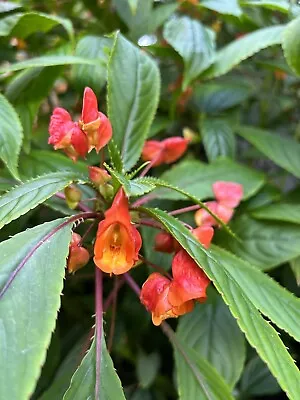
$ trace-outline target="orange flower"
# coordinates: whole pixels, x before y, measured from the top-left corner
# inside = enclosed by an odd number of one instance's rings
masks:
[[[223,205],[231,208],[235,208],[239,205],[241,200],[243,196],[243,186],[240,184],[232,182],[218,181],[212,185],[214,194],[217,201]]]
[[[117,275],[122,274],[130,270],[138,259],[138,253],[142,244],[142,240],[138,231],[131,223],[130,215],[128,205],[128,200],[122,188],[121,188],[116,195],[111,208],[105,212],[105,219],[99,223],[97,235],[94,250],[94,263],[104,272]]]
[[[234,211],[234,209],[228,207],[221,204],[216,201],[209,201],[211,202],[206,202],[205,205],[216,215],[226,224],[230,221],[233,215]],[[210,226],[216,226],[219,224],[218,223],[212,215],[208,213],[204,208],[197,210],[194,216],[196,224],[199,226],[205,225]]]
[[[71,241],[69,249],[69,254],[67,262],[68,273],[74,273],[79,269],[85,266],[88,262],[90,257],[89,253],[84,247],[80,246],[81,238],[82,237],[78,234],[73,232]]]
[[[192,230],[193,235],[197,238],[200,243],[206,248],[209,248],[212,239],[214,234],[214,229],[210,226],[203,225]]]
[[[77,123],[73,122],[69,113],[65,109],[61,108],[55,108],[51,117],[49,127],[49,138],[48,143],[53,145],[55,150],[59,149],[63,149],[66,154],[75,162],[79,156],[85,157],[88,151],[88,142],[86,136],[82,131]]]
[[[178,307],[190,300],[195,300],[202,302],[206,300],[206,289],[210,282],[210,281],[204,272],[187,253],[183,248],[174,256],[172,264],[173,281],[171,283],[168,295],[168,300],[173,307]]]
[[[112,136],[112,128],[109,119],[102,113],[98,111],[98,104],[96,96],[92,89],[86,87],[84,91],[83,103],[81,120],[79,122],[80,127],[86,134],[88,139],[89,147],[90,152],[94,147],[98,153],[101,148],[102,148],[108,143]]]
[[[171,282],[168,278],[158,273],[152,273],[143,285],[141,291],[140,299],[147,309],[147,310],[151,312],[153,324],[157,326],[161,324],[162,321],[168,318],[175,318],[188,312],[192,311],[194,305],[192,301],[189,301],[183,304],[178,307],[173,307],[169,302],[168,298]]]
[[[157,166],[163,164],[170,164],[174,162],[178,159],[184,154],[187,148],[189,142],[190,141],[181,137],[173,137],[160,141],[152,140],[146,141],[142,152],[142,157],[143,161],[151,161],[153,166]]]

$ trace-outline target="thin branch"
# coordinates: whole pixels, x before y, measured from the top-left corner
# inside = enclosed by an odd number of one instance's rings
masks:
[[[198,205],[193,205],[191,206],[190,206],[182,208],[175,210],[172,211],[167,214],[172,215],[174,215],[172,216],[184,213],[191,211],[195,211],[199,209],[200,208],[202,208]]]
[[[109,294],[104,303],[103,309],[105,313],[110,306],[115,296],[115,292],[118,292],[123,285],[124,285],[125,281],[125,280],[122,275],[117,281],[116,288],[115,286]]]
[[[138,224],[138,225],[142,225],[151,227],[156,228],[162,230],[163,230],[163,229],[160,223],[157,222],[153,220],[149,219],[141,219]]]
[[[114,294],[112,302],[112,313],[111,320],[110,329],[107,347],[108,347],[108,351],[111,352],[113,341],[115,329],[116,316],[117,306],[117,302],[118,290],[116,290],[117,286],[118,278],[117,275],[114,279],[114,286],[113,291],[114,289]]]
[[[93,210],[81,202],[80,201],[76,207],[77,208],[82,211],[85,212],[93,212]],[[64,194],[60,192],[58,192],[54,195],[57,197],[61,199],[65,200],[66,198]]]
[[[77,246],[81,246],[84,241],[90,232],[97,222],[96,219],[95,222],[94,220],[83,235],[80,241]]]
[[[3,296],[17,275],[27,262],[33,255],[37,250],[40,247],[49,239],[61,229],[70,224],[81,219],[96,218],[99,214],[92,212],[88,212],[84,213],[78,214],[65,221],[52,230],[33,247],[27,255],[11,274],[8,279],[6,283],[0,292],[0,301]]]
[[[156,157],[151,160],[149,164],[145,167],[145,169],[141,172],[140,177],[144,177],[150,170],[159,159],[161,156],[163,151],[161,150],[157,155]]]
[[[147,264],[153,268],[158,271],[162,274],[167,276],[170,279],[172,279],[171,275],[165,270],[162,267],[155,264],[151,262],[141,255],[139,255],[139,259],[144,263]]]
[[[102,348],[102,340],[103,318],[103,288],[102,271],[95,265],[95,297],[96,331],[96,371],[95,394],[95,399],[99,399],[100,397],[101,368]]]
[[[137,295],[139,297],[140,297],[140,293],[141,291],[139,287],[132,277],[127,273],[126,272],[123,276],[127,283]]]
[[[141,206],[150,201],[156,198],[157,198],[157,196],[151,193],[144,196],[137,200],[131,205],[133,208]]]

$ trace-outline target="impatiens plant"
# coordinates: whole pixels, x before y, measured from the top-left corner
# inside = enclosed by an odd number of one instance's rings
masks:
[[[0,123],[0,399],[30,400],[163,400],[300,399],[300,374],[297,366],[300,358],[300,208],[299,203],[300,139],[300,6],[293,1],[201,0],[126,0],[53,2],[6,1],[0,4],[1,69]]]

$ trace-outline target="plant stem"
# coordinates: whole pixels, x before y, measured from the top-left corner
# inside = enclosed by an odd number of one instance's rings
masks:
[[[85,205],[81,202],[79,202],[76,208],[77,208],[82,211],[85,212],[92,212],[93,210],[87,206]],[[61,199],[65,200],[66,198],[64,194],[60,192],[58,192],[54,195],[57,197]]]
[[[81,246],[84,241],[92,229],[95,225],[97,221],[93,221],[86,231],[83,235],[80,241],[77,246],[79,246],[77,247]]]
[[[172,211],[167,214],[171,215],[176,215],[184,213],[191,211],[195,211],[199,209],[201,207],[198,205],[194,205],[190,206],[182,208],[175,210]]]
[[[160,224],[155,221],[154,221],[150,219],[141,219],[139,222],[140,226],[141,225],[147,226],[155,228],[162,230],[163,230],[163,229]]]
[[[96,371],[95,394],[95,399],[100,399],[100,392],[101,370],[102,343],[103,316],[103,286],[102,271],[95,265],[95,298],[96,332]]]
[[[115,293],[118,292],[125,282],[125,279],[122,277],[120,277],[117,281],[116,288],[115,286],[109,294],[104,303],[103,309],[105,313],[113,301],[114,297],[115,297]]]
[[[125,280],[127,283],[137,295],[139,297],[140,297],[140,293],[141,291],[139,287],[132,277],[127,273],[126,273],[123,275]]]
[[[151,160],[150,162],[141,173],[140,176],[140,177],[144,177],[150,170],[159,159],[161,157],[163,150],[160,150],[156,157]]]
[[[156,198],[157,197],[153,194],[148,194],[135,201],[132,205],[132,207],[138,207]]]
[[[157,265],[151,262],[145,258],[143,256],[139,255],[139,259],[144,263],[147,264],[153,268],[158,271],[162,274],[167,276],[170,279],[172,279],[171,275],[160,266]]]
[[[110,329],[107,347],[108,347],[108,351],[111,352],[113,341],[115,329],[116,314],[117,308],[117,302],[118,290],[116,290],[117,286],[118,279],[117,275],[114,279],[114,289],[113,287],[114,295],[112,301],[112,313],[111,320]]]

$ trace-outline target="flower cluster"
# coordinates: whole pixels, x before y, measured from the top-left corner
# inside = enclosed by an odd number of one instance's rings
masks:
[[[53,145],[55,150],[61,149],[74,161],[76,161],[78,157],[85,157],[88,152],[95,148],[97,152],[108,143],[112,136],[112,128],[109,119],[102,113],[98,111],[98,106],[97,99],[92,89],[86,88],[84,92],[81,119],[77,122],[73,122],[69,112],[62,108],[55,108],[51,117],[49,128],[50,137],[49,138],[48,143]]]
[[[117,275],[126,273],[140,261],[148,262],[140,254],[142,239],[137,227],[132,221],[130,211],[134,209],[124,191],[105,169],[95,166],[88,166],[90,183],[96,190],[95,206],[96,216],[102,218],[99,223],[94,244],[94,264],[105,273]],[[172,264],[172,277],[167,273],[163,275],[157,272],[151,274],[142,286],[140,300],[151,313],[153,324],[158,325],[167,318],[180,316],[192,310],[195,302],[202,302],[206,300],[206,290],[210,281],[202,269],[170,234],[156,223],[156,227],[161,230],[156,236],[154,250],[174,254]],[[97,153],[108,143],[112,136],[112,129],[109,119],[98,110],[97,98],[91,88],[85,88],[81,119],[75,123],[68,112],[62,108],[54,108],[49,127],[49,142],[56,149],[61,149],[75,162],[79,156],[84,158],[94,147]],[[171,137],[162,141],[150,140],[146,142],[142,151],[142,159],[150,162],[141,174],[145,174],[151,167],[176,162],[186,151],[192,135],[189,131],[189,137]],[[220,181],[213,184],[214,200],[205,204],[223,223],[228,223],[241,200],[243,193],[243,187],[237,183]],[[214,227],[218,227],[218,221],[206,210],[201,208],[194,214],[198,227],[190,231],[205,248],[209,248],[214,234]],[[73,273],[87,264],[90,258],[89,251],[82,246],[83,238],[73,232],[67,262],[68,272]],[[74,185],[66,187],[62,196],[72,210],[80,206],[84,210],[94,211],[81,204],[82,200],[81,191]]]

